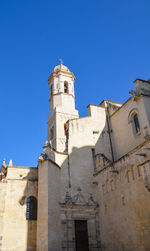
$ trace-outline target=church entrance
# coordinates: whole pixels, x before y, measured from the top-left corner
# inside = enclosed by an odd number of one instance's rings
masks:
[[[87,221],[85,220],[75,220],[75,231],[76,247],[76,251],[89,251],[88,236]]]

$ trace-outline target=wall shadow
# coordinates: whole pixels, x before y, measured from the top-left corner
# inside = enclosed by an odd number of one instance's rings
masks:
[[[37,230],[37,220],[33,220],[27,219],[27,200],[29,197],[33,197],[36,198],[38,204],[38,168],[31,168],[27,175],[22,178],[23,181],[26,181],[26,185],[24,189],[24,191],[21,198],[20,199],[19,203],[26,208],[24,217],[25,217],[27,225],[27,234],[26,247],[26,251],[36,251]],[[33,207],[31,204],[30,210],[36,210],[36,208],[31,208]],[[29,216],[32,218],[32,215]]]

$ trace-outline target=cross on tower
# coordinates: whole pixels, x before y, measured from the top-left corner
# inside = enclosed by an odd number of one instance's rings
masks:
[[[60,64],[63,64],[63,61],[60,57],[59,62],[60,60]]]

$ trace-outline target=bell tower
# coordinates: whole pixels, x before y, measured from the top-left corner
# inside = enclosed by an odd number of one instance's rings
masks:
[[[78,112],[75,108],[74,82],[75,78],[74,74],[65,66],[65,65],[61,64],[57,66],[56,65],[48,80],[50,92],[50,96],[49,100],[50,104],[50,114],[48,120],[48,141],[52,141],[51,142],[52,147],[56,149],[57,151],[64,152],[66,148],[66,140],[65,123],[70,119],[74,118],[78,118]]]

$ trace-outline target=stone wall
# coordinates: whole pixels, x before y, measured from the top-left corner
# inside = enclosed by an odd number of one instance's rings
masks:
[[[143,138],[148,136],[150,133],[150,91],[145,96],[146,88],[150,87],[150,82],[142,81],[140,81],[140,91],[136,85],[136,91],[129,91],[133,94],[131,98],[124,103],[119,109],[110,116],[110,120],[111,134],[113,145],[114,153],[114,157],[116,161],[118,159],[139,145],[143,142]],[[136,133],[134,128],[132,114],[135,113],[139,116],[138,117],[140,126],[140,132]]]
[[[39,173],[38,196],[38,215],[37,238],[37,251],[60,251],[61,249],[61,233],[60,212],[60,191],[61,187],[60,178],[60,170],[59,166],[49,159],[45,160],[41,158],[39,161]]]
[[[150,237],[149,239],[150,232],[150,210],[149,212],[150,204],[150,139],[130,152],[112,165],[110,165],[100,170],[94,175],[97,182],[97,197],[100,205],[99,216],[100,227],[102,246],[102,250],[111,251],[150,251]]]
[[[2,251],[3,234],[4,230],[4,222],[5,206],[6,190],[6,186],[7,184],[5,180],[1,180],[3,181],[0,181],[0,189],[1,193],[0,200],[0,251]]]
[[[1,209],[1,214],[4,223],[2,229],[1,238],[0,243],[1,241],[1,250],[4,251],[28,251],[26,250],[35,251],[36,249],[36,229],[37,221],[30,221],[26,220],[26,201],[29,196],[33,196],[37,198],[37,168],[15,167],[7,167],[7,177],[0,182],[1,193],[4,195],[1,198],[3,201]]]

